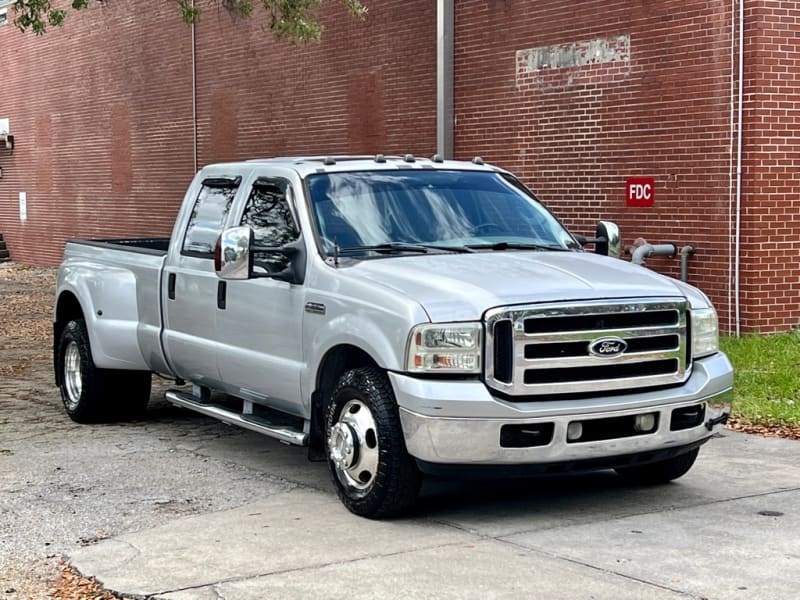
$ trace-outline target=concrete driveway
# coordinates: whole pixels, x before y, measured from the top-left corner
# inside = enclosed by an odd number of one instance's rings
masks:
[[[728,433],[705,446],[692,472],[670,485],[651,488],[626,487],[610,472],[568,478],[503,481],[426,481],[418,511],[410,518],[385,522],[368,521],[349,514],[335,498],[323,464],[305,462],[304,452],[245,432],[194,443],[192,453],[232,463],[290,484],[238,508],[177,519],[154,529],[114,537],[71,553],[70,562],[85,575],[96,576],[107,588],[130,595],[171,599],[356,598],[650,598],[793,599],[800,597],[800,442]]]

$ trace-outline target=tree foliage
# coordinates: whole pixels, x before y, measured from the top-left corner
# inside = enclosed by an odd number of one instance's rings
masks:
[[[254,16],[254,12],[260,8],[265,12],[266,26],[277,40],[297,43],[320,40],[322,33],[322,26],[316,19],[316,12],[323,0],[212,0],[218,3],[233,16],[237,18],[249,18]],[[49,27],[62,25],[70,9],[79,10],[87,8],[92,0],[72,0],[68,6],[53,0],[15,0],[13,4],[15,12],[15,24],[23,31],[31,31],[38,35],[45,33]],[[188,24],[198,23],[202,15],[202,9],[195,0],[175,0],[181,13],[183,20]],[[360,0],[338,0],[354,17],[362,19],[366,16],[367,9]],[[115,0],[93,0],[97,2],[112,2]]]

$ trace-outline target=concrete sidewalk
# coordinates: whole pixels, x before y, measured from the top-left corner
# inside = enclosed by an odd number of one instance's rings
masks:
[[[800,597],[800,442],[728,433],[704,446],[696,465],[687,476],[669,485],[652,488],[627,487],[610,472],[570,478],[467,482],[427,481],[418,512],[410,518],[381,523],[349,515],[332,493],[324,465],[303,463],[303,452],[274,443],[267,454],[252,452],[256,434],[215,439],[193,451],[291,480],[297,485],[236,509],[179,519],[158,528],[108,539],[72,553],[70,562],[85,575],[96,576],[107,588],[129,595],[169,599],[360,598],[538,598],[635,599],[644,598],[795,599]]]

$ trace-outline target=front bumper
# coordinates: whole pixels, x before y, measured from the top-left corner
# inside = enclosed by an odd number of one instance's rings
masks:
[[[427,463],[474,465],[508,465],[560,463],[632,455],[682,447],[691,447],[703,442],[722,426],[724,416],[729,414],[733,390],[732,367],[723,353],[695,361],[692,374],[685,384],[679,387],[621,395],[574,400],[545,400],[517,403],[493,397],[482,382],[421,379],[395,373],[390,376],[400,410],[400,416],[408,452],[416,458]],[[658,426],[652,433],[583,442],[567,442],[567,429],[570,422],[625,417],[646,413],[658,413]],[[545,445],[529,447],[506,447],[501,444],[501,429],[506,425],[537,424],[553,423],[552,439]],[[672,430],[670,424],[674,410],[703,404],[705,412],[701,423],[688,429]]]

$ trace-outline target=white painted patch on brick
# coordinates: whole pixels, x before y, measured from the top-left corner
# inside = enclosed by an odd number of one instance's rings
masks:
[[[555,69],[567,67],[577,67],[594,64],[601,64],[620,61],[629,62],[630,58],[630,36],[626,34],[610,38],[604,38],[553,46],[549,46],[520,50],[516,54],[518,71],[530,73],[544,69]]]
[[[617,36],[576,42],[566,44],[540,47],[521,50],[516,51],[516,72],[518,86],[521,80],[534,75],[540,75],[549,70],[572,68],[613,63],[629,66],[630,60],[630,34],[625,34]]]

